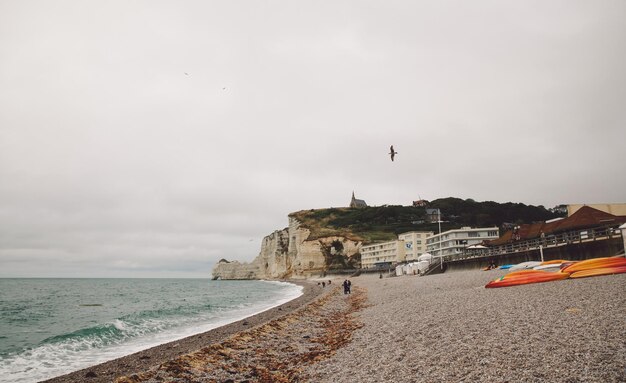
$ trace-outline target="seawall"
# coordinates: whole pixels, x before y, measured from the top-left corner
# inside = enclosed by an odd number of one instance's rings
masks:
[[[582,243],[574,243],[556,247],[545,248],[543,251],[544,255],[544,261],[561,259],[568,260],[582,260],[599,257],[606,257],[613,256],[624,250],[623,242],[621,238],[612,238],[614,239]],[[541,261],[540,250],[534,249],[532,250],[494,256],[466,259],[455,261],[446,262],[447,270],[458,270],[475,269],[487,267],[493,261],[496,265],[515,264],[528,261]]]

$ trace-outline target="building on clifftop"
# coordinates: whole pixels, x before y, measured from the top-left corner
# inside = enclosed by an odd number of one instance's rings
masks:
[[[366,207],[368,206],[364,200],[358,199],[355,198],[354,192],[353,190],[352,197],[349,207],[352,208],[361,208]]]

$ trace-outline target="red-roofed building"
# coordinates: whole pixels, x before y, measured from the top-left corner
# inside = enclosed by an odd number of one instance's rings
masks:
[[[504,233],[500,238],[486,243],[487,246],[497,246],[516,241],[540,238],[542,233],[546,236],[555,235],[569,231],[590,229],[606,227],[618,227],[626,222],[626,216],[616,216],[588,206],[583,206],[572,215],[566,218],[537,223],[520,225],[515,228]]]

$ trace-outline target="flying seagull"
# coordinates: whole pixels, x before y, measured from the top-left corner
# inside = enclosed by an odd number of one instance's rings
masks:
[[[393,145],[391,145],[390,149],[390,153],[389,153],[391,157],[391,160],[394,161],[395,154],[399,154],[398,153],[394,151]]]

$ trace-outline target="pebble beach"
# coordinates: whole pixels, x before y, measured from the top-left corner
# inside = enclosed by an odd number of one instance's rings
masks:
[[[486,282],[507,273],[500,270],[485,271],[470,270],[422,277],[406,276],[379,280],[371,277],[356,278],[354,284],[366,289],[368,306],[357,315],[363,326],[353,334],[353,340],[329,359],[307,368],[308,380],[314,382],[610,382],[626,382],[626,274],[542,283],[494,289],[484,289]]]
[[[309,281],[302,297],[254,318],[171,344],[162,346],[52,380],[56,383],[73,381],[130,383],[135,382],[512,382],[626,382],[626,274],[560,281],[494,289],[484,289],[486,283],[506,273],[500,270],[466,270],[422,277],[412,276],[380,278],[376,275],[364,275],[352,278],[352,294],[345,295],[340,286],[342,279],[334,279],[332,284],[323,288]]]

